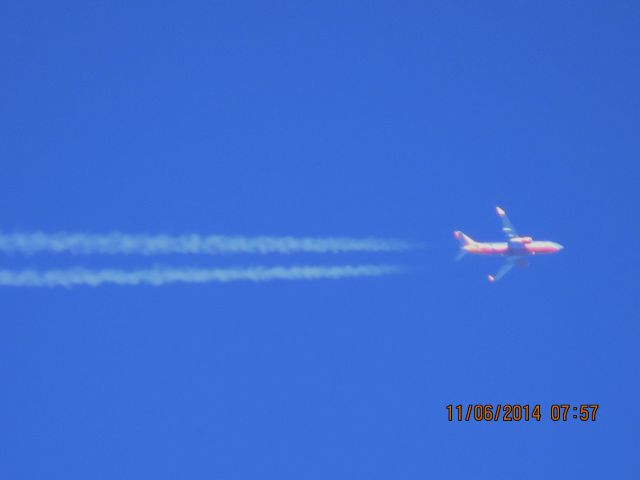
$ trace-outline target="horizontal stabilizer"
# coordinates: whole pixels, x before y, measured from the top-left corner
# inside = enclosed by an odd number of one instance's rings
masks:
[[[469,253],[466,250],[462,249],[460,249],[460,250],[456,257],[455,256],[455,261],[459,261]]]

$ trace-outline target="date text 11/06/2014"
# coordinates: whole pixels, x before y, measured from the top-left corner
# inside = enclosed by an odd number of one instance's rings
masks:
[[[540,421],[547,418],[555,422],[580,421],[585,422],[594,421],[600,404],[580,404],[576,405],[566,404],[553,404],[544,409],[540,404],[476,404],[458,405],[448,404],[446,408],[448,421],[469,422],[467,421],[487,422]]]

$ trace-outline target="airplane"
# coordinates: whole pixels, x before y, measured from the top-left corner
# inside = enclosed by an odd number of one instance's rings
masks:
[[[520,236],[511,223],[504,209],[496,206],[496,211],[502,222],[502,230],[507,238],[507,242],[477,242],[461,231],[455,231],[454,236],[459,242],[460,250],[456,262],[468,254],[485,255],[499,255],[504,257],[505,261],[495,275],[488,275],[489,282],[495,282],[509,272],[515,265],[524,266],[528,265],[527,257],[539,254],[556,254],[564,248],[561,244],[550,241],[534,241],[531,236]]]

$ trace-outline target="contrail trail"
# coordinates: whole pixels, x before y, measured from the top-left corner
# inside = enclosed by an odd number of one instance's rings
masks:
[[[34,232],[30,233],[0,234],[0,253],[18,253],[25,254],[48,253],[93,254],[132,254],[151,255],[174,254],[198,254],[217,255],[221,254],[316,253],[366,252],[402,251],[415,247],[407,242],[395,239],[331,237],[287,237],[263,236],[251,237],[189,234],[180,236],[112,233],[107,234],[53,233]]]
[[[59,287],[116,285],[129,286],[145,285],[158,286],[174,283],[205,283],[242,281],[263,282],[275,280],[299,280],[336,279],[379,276],[402,273],[407,269],[397,265],[347,265],[343,266],[322,266],[260,267],[205,269],[184,268],[186,269],[160,268],[127,271],[110,269],[100,270],[89,270],[80,268],[64,270],[0,270],[0,286],[19,287]]]

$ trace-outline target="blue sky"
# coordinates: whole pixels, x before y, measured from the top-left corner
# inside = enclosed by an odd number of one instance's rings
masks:
[[[331,2],[308,6],[298,2],[4,2],[0,9],[1,121],[0,229],[4,231],[64,231],[318,236],[395,237],[421,242],[425,248],[409,253],[224,257],[4,256],[4,268],[101,267],[144,268],[156,263],[203,268],[242,264],[332,264],[388,262],[412,266],[411,274],[381,278],[285,283],[0,290],[0,423],[0,477],[5,478],[215,478],[558,478],[637,478],[639,469],[638,295],[638,124],[640,108],[639,7],[635,2],[611,2]],[[537,260],[490,286],[484,276],[498,269],[498,260],[472,258],[453,264],[456,247],[450,232],[459,228],[482,241],[501,238],[494,205],[503,206],[520,232],[566,245],[561,255]],[[445,404],[470,403],[600,403],[596,423],[448,423]]]

